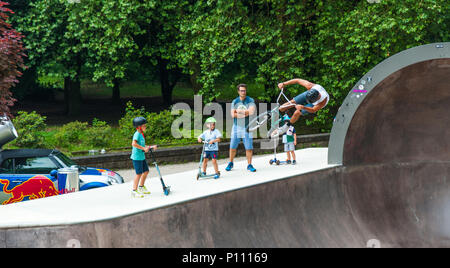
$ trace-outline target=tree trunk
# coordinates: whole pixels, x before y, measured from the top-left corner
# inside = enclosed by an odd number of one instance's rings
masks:
[[[200,73],[200,65],[196,63],[192,62],[190,62],[189,65],[190,70],[192,70],[194,71],[192,75],[190,75],[190,79],[191,85],[193,89],[194,93],[194,95],[198,93],[201,90],[202,86],[198,81],[198,76]]]
[[[64,87],[66,107],[66,114],[69,116],[75,116],[80,114],[81,110],[81,83],[80,79],[81,69],[81,58],[78,54],[75,59],[76,59],[76,74],[74,78],[72,78],[69,76],[64,78]]]
[[[167,70],[168,60],[160,58],[158,58],[158,63],[160,79],[161,87],[161,92],[163,100],[163,104],[166,105],[171,105],[172,103],[172,96],[173,90],[176,84],[180,78],[182,73],[178,70]]]
[[[79,80],[75,80],[67,76],[64,80],[64,92],[66,107],[66,115],[71,116],[75,116],[80,114],[81,108],[81,101],[80,82]]]
[[[119,104],[120,102],[120,79],[116,78],[114,78],[112,82],[113,82],[112,97],[112,102],[115,104]]]

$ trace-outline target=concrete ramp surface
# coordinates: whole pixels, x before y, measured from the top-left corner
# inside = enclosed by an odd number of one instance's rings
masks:
[[[149,184],[152,196],[139,200],[129,198],[129,184],[37,200],[0,207],[0,247],[61,247],[73,245],[84,247],[336,247],[450,247],[450,43],[440,43],[411,48],[387,59],[366,74],[350,92],[336,116],[330,138],[329,148],[297,150],[299,164],[295,166],[269,166],[270,155],[255,160],[256,174],[245,171],[246,163],[236,163],[233,172],[222,171],[222,177],[217,180],[195,181],[195,170],[167,176],[167,184],[172,186],[173,192],[168,198],[162,194],[158,179],[151,177]]]

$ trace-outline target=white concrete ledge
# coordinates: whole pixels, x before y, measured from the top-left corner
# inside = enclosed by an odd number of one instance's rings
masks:
[[[90,190],[7,205],[0,206],[0,228],[16,228],[63,225],[100,221],[121,217],[189,201],[234,190],[272,181],[284,179],[292,176],[311,172],[336,166],[327,164],[328,148],[309,148],[296,151],[298,165],[269,165],[269,160],[273,158],[273,154],[254,159],[253,164],[257,171],[253,173],[246,170],[247,165],[246,161],[236,162],[232,171],[225,171],[225,165],[220,165],[221,177],[217,179],[204,179],[196,180],[197,170],[190,170],[185,172],[168,175],[161,174],[167,186],[171,186],[171,192],[169,196],[164,195],[158,175],[154,167],[150,167],[150,174],[145,186],[150,190],[151,194],[144,198],[131,198],[131,183]],[[286,153],[278,153],[277,159],[285,160]],[[213,171],[211,161],[208,167],[208,173]]]

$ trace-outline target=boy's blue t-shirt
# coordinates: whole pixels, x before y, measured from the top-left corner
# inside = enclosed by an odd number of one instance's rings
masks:
[[[133,160],[145,160],[145,153],[143,150],[133,147],[132,148],[132,153],[130,158]],[[145,147],[145,141],[144,137],[140,132],[136,131],[133,136],[133,140],[136,140],[137,142],[140,146]]]
[[[215,129],[213,131],[209,130],[204,131],[199,137],[200,138],[205,141],[208,142],[214,140],[218,138],[222,138],[221,132],[219,130]],[[218,142],[216,142],[212,144],[206,144],[205,149],[205,151],[219,151]]]

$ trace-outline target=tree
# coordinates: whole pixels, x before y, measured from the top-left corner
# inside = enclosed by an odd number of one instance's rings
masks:
[[[227,65],[239,66],[241,71],[235,75],[234,84],[252,79],[265,89],[258,99],[269,101],[277,94],[276,83],[290,78],[301,77],[322,85],[329,91],[331,98],[328,106],[307,122],[316,124],[326,131],[331,129],[334,115],[347,94],[356,81],[365,73],[387,57],[408,48],[423,44],[449,40],[449,30],[450,5],[445,0],[403,1],[386,0],[369,4],[367,0],[305,1],[278,0],[224,1],[216,1],[195,1],[181,23],[181,36],[178,53],[180,65],[185,67],[185,71],[197,80],[199,91],[207,102],[219,96],[215,88],[218,79],[223,76]],[[302,92],[304,88],[294,86],[289,88],[289,96]]]
[[[76,12],[73,12],[74,27],[73,32],[81,33],[77,37],[87,50],[88,54],[86,59],[87,67],[93,70],[92,79],[96,81],[103,78],[107,85],[113,88],[113,101],[118,102],[120,98],[120,93],[119,84],[125,77],[125,73],[130,64],[137,59],[138,46],[134,40],[134,37],[144,32],[138,24],[140,5],[140,1],[117,1],[91,0],[75,6]]]
[[[314,121],[326,129],[331,129],[333,116],[342,102],[358,79],[383,60],[401,51],[416,46],[436,42],[448,41],[450,36],[450,7],[447,0],[426,0],[422,1],[408,0],[401,1],[389,0],[385,0],[372,4],[362,0],[356,5],[347,5],[343,2],[331,4],[327,1],[318,1],[318,9],[319,15],[313,38],[308,52],[310,58],[314,59],[315,73],[313,79],[325,87],[332,97],[328,106],[315,117]]]
[[[0,112],[9,114],[9,107],[13,105],[15,100],[12,96],[10,89],[13,86],[18,82],[17,79],[22,73],[18,70],[25,68],[23,61],[23,57],[25,57],[23,44],[22,41],[22,34],[13,29],[11,24],[8,23],[8,13],[13,14],[12,10],[6,7],[8,3],[0,1]]]
[[[237,53],[242,49],[248,30],[248,16],[246,7],[239,1],[217,0],[219,1],[197,1],[188,7],[187,12],[181,18],[180,29],[181,33],[178,43],[177,58],[180,65],[184,67],[184,72],[189,74],[193,85],[197,93],[204,95],[204,101],[209,102],[219,97],[219,93],[215,89],[215,85],[218,79],[223,72],[225,65],[235,61]]]
[[[156,66],[158,71],[161,85],[161,91],[164,104],[168,105],[172,104],[172,95],[174,87],[182,77],[181,72],[180,63],[176,57],[178,49],[179,50],[184,48],[177,46],[177,41],[181,38],[180,33],[181,22],[189,6],[187,0],[167,0],[163,1],[144,1],[140,7],[140,15],[138,18],[138,23],[144,31],[135,37],[139,47],[141,60],[144,66]]]
[[[29,52],[29,56],[30,64],[36,67],[38,73],[63,77],[64,81],[64,92],[66,104],[66,113],[69,115],[76,115],[80,113],[81,105],[81,73],[86,57],[86,50],[79,38],[83,33],[75,31],[77,22],[75,13],[77,3],[64,0],[38,0],[30,3],[31,8],[25,17],[18,19],[20,26],[20,30],[26,35],[25,42]]]
[[[270,1],[264,0],[242,1],[219,1],[198,1],[192,6],[189,14],[185,16],[181,25],[182,38],[179,45],[184,48],[178,52],[181,65],[186,67],[189,74],[197,80],[199,92],[205,95],[205,101],[210,101],[218,97],[219,93],[214,90],[217,80],[222,76],[226,66],[233,64],[240,67],[240,72],[234,77],[235,86],[244,80],[253,79],[265,88],[264,93],[257,97],[262,100],[271,100],[276,93],[275,86],[281,80],[300,74],[304,74],[310,70],[305,55],[312,32],[315,17],[314,8],[314,1],[292,1],[286,0]]]

